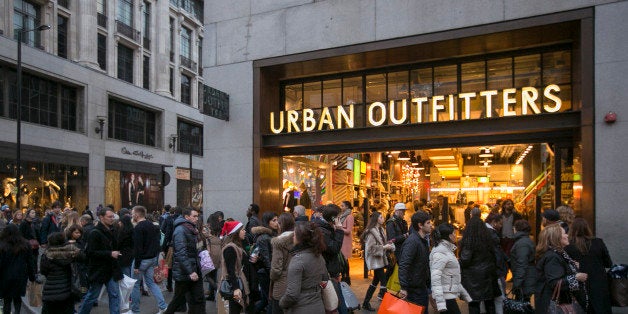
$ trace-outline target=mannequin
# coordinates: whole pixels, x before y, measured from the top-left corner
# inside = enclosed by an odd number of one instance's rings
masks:
[[[128,204],[131,208],[133,206],[134,201],[136,201],[135,195],[136,191],[135,182],[135,174],[133,173],[131,173],[130,178],[128,184],[128,188],[127,193],[128,191]]]
[[[282,195],[284,211],[293,213],[294,208],[297,204],[297,201],[294,196],[294,186],[290,181],[286,180],[284,183],[284,190]]]
[[[310,198],[308,190],[304,182],[302,181],[299,186],[300,192],[301,190],[301,195],[299,199],[299,204],[303,206],[307,209],[311,209],[311,198]]]
[[[137,185],[135,199],[135,204],[139,205],[143,205],[144,203],[144,193],[145,185],[141,175],[137,175]]]
[[[39,181],[43,183],[45,187],[48,187],[50,200],[51,204],[52,203],[59,199],[58,198],[60,187],[52,180],[45,180],[41,177],[39,177]]]
[[[9,199],[10,200],[14,203],[16,202],[16,192],[17,194],[15,183],[16,182],[16,178],[11,178],[7,177],[2,180],[3,192],[3,197],[8,204]]]

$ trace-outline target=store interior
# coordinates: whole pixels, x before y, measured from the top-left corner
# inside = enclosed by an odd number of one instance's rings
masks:
[[[346,200],[353,201],[356,224],[354,231],[356,241],[364,225],[364,216],[375,209],[389,216],[395,203],[407,203],[406,220],[414,213],[414,202],[420,201],[427,206],[431,201],[435,207],[439,195],[443,198],[449,211],[450,222],[462,228],[465,222],[464,210],[472,200],[485,217],[499,200],[511,199],[515,202],[517,210],[535,226],[536,210],[551,207],[555,204],[556,186],[552,169],[555,164],[555,153],[550,143],[521,143],[516,144],[464,147],[386,151],[356,153],[283,156],[283,209],[288,211],[298,204],[305,205],[309,213],[318,206],[332,202],[336,204]],[[582,189],[580,174],[581,168],[578,149],[569,148],[561,154],[560,171],[561,203],[570,205],[577,210]]]

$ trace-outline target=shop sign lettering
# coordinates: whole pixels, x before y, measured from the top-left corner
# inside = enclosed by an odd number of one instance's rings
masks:
[[[121,149],[121,153],[125,155],[129,155],[141,157],[143,159],[150,160],[154,157],[153,155],[140,150],[129,151],[126,147],[122,147]]]
[[[476,100],[482,100],[484,106],[481,118],[495,118],[496,109],[501,109],[500,117],[505,117],[521,115],[530,115],[559,112],[562,106],[562,102],[559,96],[560,88],[557,84],[551,84],[540,90],[534,87],[508,88],[500,91],[492,90],[462,93],[455,95],[437,95],[430,97],[417,97],[410,99],[410,106],[416,107],[416,123],[450,121],[471,119],[471,101]],[[273,134],[308,132],[316,130],[353,128],[355,113],[353,104],[348,106],[337,106],[334,114],[333,107],[323,107],[318,114],[312,109],[280,111],[277,116],[275,112],[270,112],[270,129]],[[392,100],[387,104],[380,102],[374,102],[365,107],[367,122],[367,126],[375,127],[386,125],[388,121],[395,125],[406,124],[411,120],[407,104],[408,99]],[[461,117],[456,117],[457,99],[461,102],[462,108]],[[446,118],[442,120],[443,112]],[[496,97],[501,93],[501,97]],[[541,96],[543,101],[541,106]]]

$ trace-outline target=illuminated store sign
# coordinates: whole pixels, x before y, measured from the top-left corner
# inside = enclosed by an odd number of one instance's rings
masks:
[[[478,118],[494,118],[495,109],[502,109],[499,117],[526,115],[559,112],[563,103],[559,97],[560,89],[559,85],[551,84],[540,90],[534,87],[513,88],[503,89],[500,97],[493,97],[501,94],[498,90],[462,93],[455,95],[437,95],[430,97],[417,97],[410,99],[410,105],[416,107],[416,123],[450,121],[471,119],[471,101],[476,100],[483,100],[482,115]],[[277,115],[274,111],[270,113],[270,128],[273,134],[307,132],[318,130],[354,128],[355,110],[354,104],[347,106],[323,107],[320,113],[311,109],[280,111]],[[377,127],[391,123],[395,125],[406,124],[411,120],[406,98],[402,100],[392,100],[387,104],[380,102],[374,102],[365,107],[366,120],[367,126]],[[456,99],[462,100],[462,116],[456,119]],[[541,97],[543,97],[543,105],[541,105]],[[499,99],[494,103],[495,98]]]

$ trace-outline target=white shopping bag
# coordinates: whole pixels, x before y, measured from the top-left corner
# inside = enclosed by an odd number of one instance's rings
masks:
[[[137,280],[130,277],[126,275],[124,275],[123,279],[119,281],[120,299],[119,297],[120,303],[120,311],[123,312],[129,310],[130,304],[130,299],[131,293],[135,284]]]

